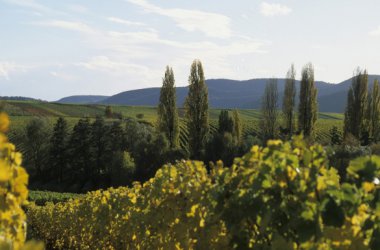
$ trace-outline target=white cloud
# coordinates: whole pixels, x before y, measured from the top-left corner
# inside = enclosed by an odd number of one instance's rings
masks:
[[[60,20],[48,20],[50,21],[34,22],[33,24],[42,26],[53,27],[69,30],[85,33],[92,34],[90,33],[95,33],[96,31],[86,24],[85,24],[81,22],[76,22]]]
[[[372,36],[380,36],[380,26],[377,27],[377,28],[369,32],[369,35]]]
[[[160,38],[157,31],[131,32],[122,32],[110,31],[107,36],[109,39],[113,39],[113,41],[117,41],[121,44],[130,45],[132,44],[137,45],[144,46],[147,44],[163,45],[181,49],[193,51],[191,53],[195,51],[202,51],[202,53],[210,53],[228,56],[229,55],[235,55],[251,53],[263,53],[267,52],[261,48],[266,42],[256,40],[245,37],[236,37],[234,41],[230,43],[225,45],[221,45],[213,42],[204,41],[198,42],[183,42],[171,40],[168,40]]]
[[[14,63],[10,62],[0,62],[0,79],[2,78],[6,80],[10,80],[10,75],[13,73],[18,71],[25,72],[28,67]]]
[[[229,17],[220,14],[195,10],[180,9],[178,8],[165,9],[149,3],[145,0],[128,0],[129,2],[142,7],[145,11],[149,13],[153,13],[168,17],[175,21],[177,26],[182,29],[189,32],[198,31],[202,32],[205,36],[220,38],[229,38],[232,32],[230,25],[231,21]]]
[[[128,26],[146,26],[146,24],[139,22],[135,22],[124,19],[119,18],[115,17],[108,17],[107,20],[112,22],[122,24]]]
[[[274,4],[276,3],[271,4],[266,2],[262,2],[260,7],[260,11],[262,15],[272,17],[270,16],[288,15],[292,10],[292,9],[284,5],[280,4]]]

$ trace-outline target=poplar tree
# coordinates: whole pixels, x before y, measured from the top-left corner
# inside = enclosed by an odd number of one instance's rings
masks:
[[[158,123],[157,127],[160,133],[163,133],[166,137],[168,139],[170,148],[177,148],[179,144],[179,130],[178,113],[176,105],[176,94],[174,74],[172,69],[167,66],[166,69],[165,74],[160,92],[160,96],[158,108]]]
[[[194,60],[191,66],[190,74],[189,79],[189,90],[188,95],[185,102],[185,109],[189,139],[188,137],[189,149],[190,153],[192,157],[196,159],[200,159],[204,151],[206,141],[209,130],[208,103],[208,92],[207,87],[205,83],[205,79],[202,65],[199,60]]]
[[[358,68],[352,80],[352,84],[350,89],[348,93],[347,101],[347,105],[345,113],[345,136],[351,134],[357,138],[357,139],[362,140],[363,138],[369,130],[368,125],[368,114],[367,110],[368,106],[368,75],[366,70],[362,71]]]
[[[278,118],[278,110],[277,112],[278,104],[278,100],[277,79],[270,79],[266,84],[265,90],[264,94],[262,98],[261,117],[261,123],[260,121],[261,128],[261,132],[264,140],[273,139],[276,137],[277,124]]]
[[[371,136],[375,142],[378,142],[380,138],[380,94],[379,83],[377,79],[376,79],[373,84],[372,92],[371,105],[371,129],[372,133]]]
[[[233,130],[233,125],[234,127],[233,120],[229,115],[228,111],[226,110],[222,110],[220,113],[218,121],[218,129],[220,134],[223,134],[227,132],[232,134]]]
[[[302,71],[301,76],[301,80],[300,93],[298,126],[299,130],[306,136],[304,137],[313,138],[314,136],[315,125],[317,118],[317,89],[315,88],[314,75],[314,70],[313,66],[310,62],[309,64],[305,65]]]
[[[296,88],[295,84],[296,82],[295,78],[296,74],[295,69],[293,64],[292,63],[291,67],[287,73],[284,93],[283,104],[283,115],[284,127],[289,135],[291,136],[293,133],[295,129],[294,108],[295,104]]]
[[[236,145],[241,145],[242,141],[242,126],[239,113],[238,110],[234,110],[233,113],[233,136]]]
[[[350,88],[347,95],[347,105],[345,110],[344,123],[344,137],[348,137],[347,136],[352,133],[350,132],[353,131],[353,124],[351,123],[354,119],[355,115],[354,110],[354,99],[353,90],[354,89]]]

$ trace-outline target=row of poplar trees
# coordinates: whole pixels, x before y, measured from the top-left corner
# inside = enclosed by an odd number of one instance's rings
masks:
[[[279,126],[278,96],[277,79],[271,79],[267,82],[262,100],[261,117],[261,121],[260,125],[262,137],[265,140],[277,138],[280,136],[290,138],[293,134],[302,133],[307,138],[312,139],[315,135],[315,124],[317,120],[317,112],[318,108],[317,99],[317,90],[315,86],[314,75],[314,69],[311,62],[303,67],[301,74],[301,76],[298,111],[298,130],[296,124],[297,122],[295,109],[296,101],[296,93],[297,89],[296,84],[296,74],[294,65],[291,66],[286,76],[282,110],[282,118],[283,124]],[[279,135],[278,131],[281,131],[281,135]]]
[[[200,159],[204,150],[209,130],[208,99],[208,92],[205,80],[202,64],[199,60],[194,60],[191,66],[189,80],[189,90],[188,95],[185,101],[185,114],[188,133],[188,143],[190,156],[194,159]],[[176,95],[174,74],[172,68],[167,66],[160,94],[158,109],[158,116],[157,127],[160,133],[164,133],[169,142],[170,148],[172,149],[179,148],[179,123],[178,110],[176,104]]]
[[[380,92],[378,80],[374,80],[371,90],[368,85],[368,74],[366,70],[360,70],[358,67],[352,79],[352,84],[348,92],[344,123],[344,136],[346,137],[352,136],[361,142],[362,145],[367,145],[373,142],[380,142]]]

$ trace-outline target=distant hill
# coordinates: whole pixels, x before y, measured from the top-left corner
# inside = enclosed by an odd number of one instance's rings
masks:
[[[264,93],[265,85],[268,79],[254,79],[242,81],[223,79],[211,79],[206,81],[209,93],[209,103],[212,108],[244,108],[259,109],[261,104],[261,97]],[[331,112],[340,113],[344,112],[348,90],[351,85],[352,78],[336,84],[320,81],[316,81],[316,85],[318,92],[319,112]],[[105,97],[97,101],[93,100],[85,102],[84,99],[78,98],[84,103],[93,103],[140,106],[155,106],[158,104],[160,88],[147,88],[143,89],[133,90],[123,92],[109,97]],[[188,87],[177,87],[177,105],[181,108],[183,105],[188,91]],[[279,103],[279,107],[281,107],[285,83],[285,79],[278,79]],[[380,80],[380,75],[370,75],[369,78],[370,87],[376,78]],[[69,99],[71,103],[77,103],[73,99]],[[67,98],[63,98],[58,102],[66,101]],[[299,85],[299,80],[296,84]]]
[[[61,103],[72,104],[91,104],[98,103],[108,98],[109,98],[109,96],[95,95],[75,95],[73,96],[65,97],[55,102]]]

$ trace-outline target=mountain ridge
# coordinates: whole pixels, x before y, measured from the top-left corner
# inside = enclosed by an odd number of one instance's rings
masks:
[[[221,79],[210,79],[206,80],[209,93],[209,105],[213,108],[245,108],[256,109],[260,108],[261,102],[261,96],[263,95],[266,83],[269,78],[259,78],[255,79],[243,80]],[[318,93],[319,111],[326,112],[343,113],[346,103],[346,98],[348,90],[351,85],[352,77],[339,83],[332,83],[321,81],[316,81],[315,83]],[[92,103],[115,105],[148,106],[157,106],[159,98],[160,87],[151,87],[125,91],[116,94],[97,101]],[[188,91],[188,87],[176,87],[177,99],[177,105],[182,108]],[[279,108],[281,107],[283,94],[285,85],[285,78],[277,78],[279,97]],[[368,75],[369,86],[372,86],[374,79],[380,79],[380,75]],[[299,86],[300,81],[296,80],[296,85]]]

